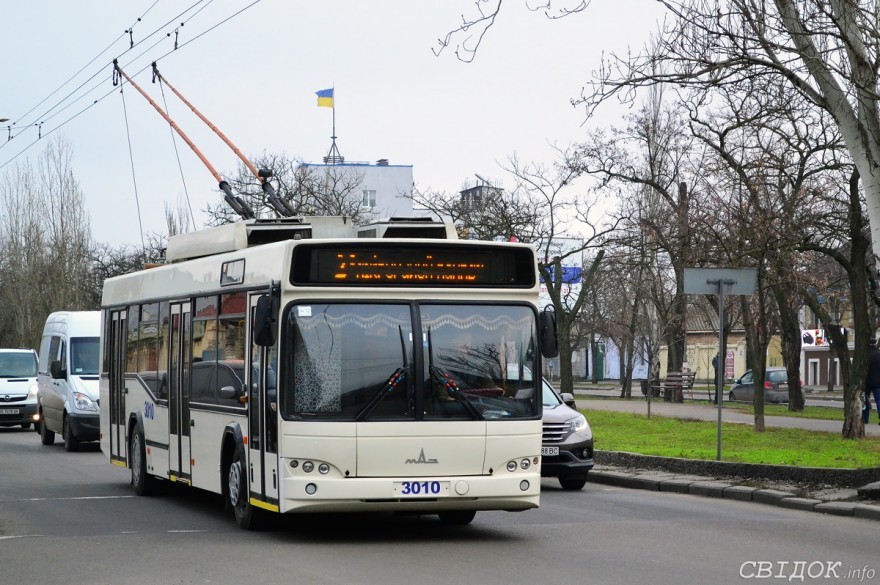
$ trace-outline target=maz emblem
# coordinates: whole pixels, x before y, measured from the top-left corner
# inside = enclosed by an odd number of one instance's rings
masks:
[[[404,464],[436,464],[438,463],[437,459],[432,458],[430,459],[426,459],[424,449],[421,449],[418,459],[407,459]]]

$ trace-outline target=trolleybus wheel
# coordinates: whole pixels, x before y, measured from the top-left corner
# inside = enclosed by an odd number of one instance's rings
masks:
[[[237,524],[245,530],[253,530],[257,528],[259,511],[254,508],[249,502],[246,470],[244,466],[244,458],[239,447],[236,447],[228,472],[228,505],[232,508]]]
[[[475,517],[476,511],[472,510],[457,510],[455,511],[439,512],[438,515],[441,522],[446,525],[461,526],[470,524]]]
[[[146,461],[145,440],[140,430],[136,426],[132,433],[129,451],[131,474],[131,484],[136,494],[140,496],[148,496],[155,493],[156,486],[156,482],[155,478],[148,474],[147,469]]]

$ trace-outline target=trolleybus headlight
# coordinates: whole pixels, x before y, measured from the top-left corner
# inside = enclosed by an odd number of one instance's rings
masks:
[[[314,483],[310,483],[305,486],[305,490],[308,495],[313,495],[317,492],[317,487]]]
[[[302,470],[307,473],[308,473],[312,472],[314,468],[314,464],[310,461],[307,461],[302,464]]]
[[[294,469],[296,469],[299,465],[299,464],[298,460],[291,460],[290,463],[290,467]]]
[[[323,463],[319,465],[318,470],[320,474],[326,475],[329,471],[330,469],[328,464],[324,463]]]
[[[520,465],[523,470],[527,470],[530,466],[530,460],[526,458],[521,461]]]
[[[517,464],[515,461],[511,461],[507,463],[507,468],[509,472],[514,472],[517,468]]]
[[[530,485],[528,480],[524,480],[520,482],[520,487],[521,491],[525,491],[524,492],[528,490]]]

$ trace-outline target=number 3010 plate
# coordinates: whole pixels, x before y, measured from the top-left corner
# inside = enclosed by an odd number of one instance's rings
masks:
[[[406,480],[404,481],[394,482],[394,497],[444,497],[449,496],[449,481],[417,480]]]

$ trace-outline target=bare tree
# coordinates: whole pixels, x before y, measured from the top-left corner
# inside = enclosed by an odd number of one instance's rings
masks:
[[[351,165],[310,165],[284,154],[265,153],[252,159],[254,166],[271,171],[274,176],[269,180],[275,185],[277,197],[285,202],[299,215],[348,216],[356,223],[362,222],[363,213],[361,187],[364,175]],[[268,202],[257,178],[241,163],[234,174],[228,181],[234,192],[242,198],[254,211],[257,217],[278,217],[278,213]],[[219,225],[236,221],[240,218],[219,199],[216,205],[209,204],[206,210],[209,225]]]
[[[0,297],[3,301],[4,310],[0,319],[6,327],[0,335],[6,343],[14,346],[37,347],[46,316],[54,310],[81,310],[97,308],[88,286],[83,286],[89,279],[92,244],[89,221],[82,192],[72,170],[73,151],[61,136],[50,139],[35,165],[25,163],[19,164],[6,174],[0,184],[0,242],[6,252],[0,260]]]

